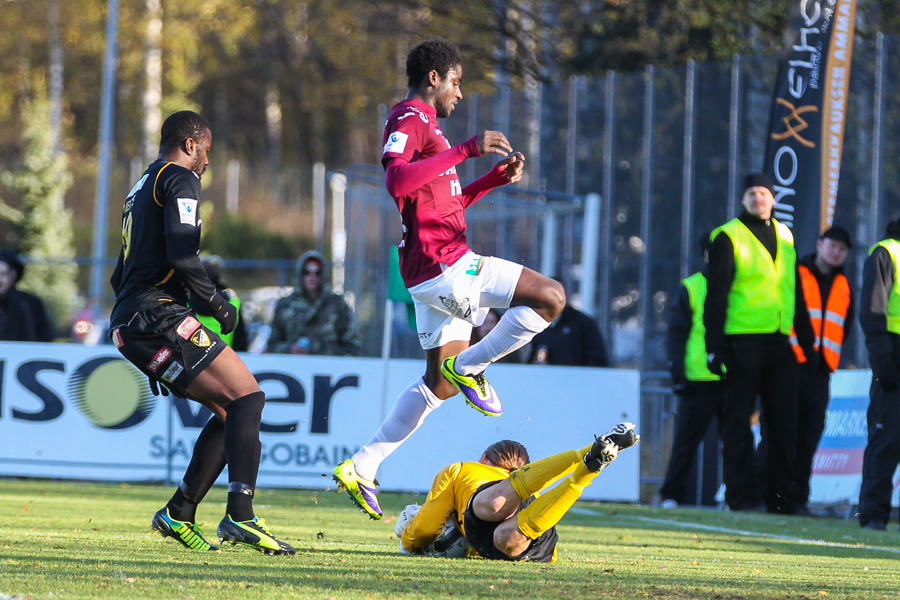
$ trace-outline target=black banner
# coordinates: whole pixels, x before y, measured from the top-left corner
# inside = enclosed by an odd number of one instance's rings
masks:
[[[793,230],[797,249],[801,254],[814,251],[814,243],[819,234],[832,224],[838,188],[856,17],[856,0],[791,0],[793,3],[775,85],[763,171],[773,179],[776,202],[774,216]]]

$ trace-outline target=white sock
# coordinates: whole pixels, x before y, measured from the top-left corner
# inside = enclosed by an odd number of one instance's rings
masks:
[[[420,427],[426,417],[443,403],[426,385],[423,378],[419,378],[398,396],[390,412],[369,443],[351,457],[358,475],[365,479],[374,480],[378,469],[381,463]]]
[[[549,323],[535,311],[531,308],[526,306],[516,306],[509,309],[501,318],[497,325],[481,340],[459,354],[455,362],[455,369],[459,374],[470,376],[484,371],[489,364],[522,347],[533,339],[533,337],[548,327]]]

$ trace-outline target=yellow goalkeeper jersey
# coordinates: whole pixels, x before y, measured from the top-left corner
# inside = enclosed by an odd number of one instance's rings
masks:
[[[415,552],[433,543],[442,530],[448,518],[453,517],[458,528],[465,534],[461,521],[472,495],[485,483],[502,480],[509,477],[510,472],[505,469],[476,462],[462,462],[449,465],[438,473],[421,509],[411,521],[402,535],[402,543],[408,551]]]

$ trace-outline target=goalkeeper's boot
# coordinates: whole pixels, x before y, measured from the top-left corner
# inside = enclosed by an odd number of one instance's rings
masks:
[[[336,466],[333,472],[333,479],[338,485],[339,492],[342,489],[347,492],[354,503],[372,519],[379,521],[382,517],[382,511],[377,501],[376,490],[377,481],[369,481],[362,478],[356,472],[352,459],[348,459]]]
[[[639,441],[640,437],[635,431],[632,423],[624,422],[617,425],[608,433],[598,437],[595,436],[595,441],[590,449],[585,455],[583,459],[584,464],[588,471],[598,472],[617,458],[618,451],[630,447]]]
[[[172,518],[168,513],[168,509],[164,507],[153,516],[151,525],[153,530],[159,531],[163,537],[172,537],[188,548],[193,550],[210,551],[220,551],[219,547],[211,544],[204,538],[199,527],[196,523],[181,521]]]
[[[455,370],[455,363],[458,356],[452,356],[441,362],[441,372],[445,378],[457,388],[464,396],[468,405],[487,416],[502,416],[503,410],[500,401],[496,393],[487,380],[483,372],[470,376],[460,375]]]
[[[249,546],[269,555],[295,555],[295,549],[286,543],[275,538],[263,519],[256,517],[248,521],[236,522],[226,515],[218,525],[218,534],[222,543],[229,542],[233,545],[238,544]]]

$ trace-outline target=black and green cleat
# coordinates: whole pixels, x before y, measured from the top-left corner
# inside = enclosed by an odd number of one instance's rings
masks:
[[[160,532],[162,536],[174,538],[186,547],[193,550],[208,551],[220,551],[219,547],[211,544],[204,538],[199,527],[196,523],[181,521],[172,518],[169,514],[167,508],[163,508],[154,514],[151,525],[152,529]]]
[[[218,525],[218,535],[222,543],[229,542],[233,545],[238,544],[249,546],[269,555],[295,555],[295,549],[286,543],[275,538],[262,519],[255,517],[251,520],[240,522],[233,521],[227,514]]]

